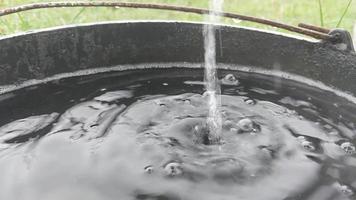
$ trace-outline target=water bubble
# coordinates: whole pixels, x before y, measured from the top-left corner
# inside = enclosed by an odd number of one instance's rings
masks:
[[[233,74],[228,74],[221,80],[222,82],[222,84],[227,85],[238,85],[239,83],[239,82]]]
[[[315,151],[315,147],[314,144],[306,139],[305,136],[298,136],[297,139],[304,149],[310,151]]]
[[[315,148],[312,142],[305,140],[306,141],[302,141],[301,144],[303,147],[305,149],[309,151],[315,151]]]
[[[153,166],[149,165],[150,166],[146,166],[144,169],[145,173],[150,174],[151,174],[155,171],[154,170]]]
[[[166,175],[171,176],[177,176],[182,174],[183,173],[182,168],[180,163],[174,162],[170,162],[172,163],[168,163],[164,168],[164,172],[165,170]]]
[[[250,132],[254,130],[254,125],[252,120],[248,118],[243,118],[245,119],[240,119],[242,120],[238,121],[237,125],[241,131],[246,132]]]
[[[356,152],[356,148],[355,147],[352,143],[349,142],[345,142],[340,145],[341,147],[346,153],[350,154],[354,154]]]
[[[347,196],[352,196],[354,193],[348,186],[344,185],[342,187],[341,185],[341,190],[340,191]]]
[[[346,185],[342,185],[338,183],[336,186],[336,187],[340,192],[346,196],[350,197],[350,196],[354,195],[354,193],[352,189],[348,186]]]

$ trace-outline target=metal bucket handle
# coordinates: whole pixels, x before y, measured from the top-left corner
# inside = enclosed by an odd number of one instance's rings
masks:
[[[336,43],[340,42],[341,37],[337,34],[330,34],[331,30],[327,29],[302,23],[297,26],[290,25],[275,21],[256,17],[227,12],[217,12],[213,10],[204,9],[192,7],[186,7],[173,5],[144,3],[124,2],[100,1],[75,1],[71,2],[67,1],[65,2],[48,2],[28,4],[18,6],[4,9],[0,11],[0,16],[3,16],[25,11],[30,10],[46,8],[52,8],[75,7],[115,7],[136,8],[155,9],[176,11],[183,12],[199,14],[203,15],[206,14],[211,14],[229,18],[237,19],[271,26],[279,28],[304,35],[318,39],[331,42]]]

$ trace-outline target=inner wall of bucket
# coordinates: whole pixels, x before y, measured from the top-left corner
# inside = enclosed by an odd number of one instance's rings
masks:
[[[92,24],[57,28],[11,36],[0,39],[0,85],[7,85],[33,79],[41,79],[58,74],[72,72],[85,69],[108,67],[120,65],[148,63],[202,63],[204,59],[203,25],[194,23],[172,22],[119,22],[117,23],[110,23]],[[237,27],[221,26],[216,34],[217,48],[217,62],[242,66],[249,66],[262,69],[277,70],[302,76],[351,93],[356,95],[356,55],[352,53],[339,51],[329,43],[299,39],[294,37]]]

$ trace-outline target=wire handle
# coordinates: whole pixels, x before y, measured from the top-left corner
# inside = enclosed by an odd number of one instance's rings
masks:
[[[115,7],[136,8],[155,9],[176,11],[183,12],[199,14],[203,15],[208,14],[218,15],[219,16],[257,23],[271,26],[279,28],[304,35],[309,36],[316,39],[327,40],[335,40],[334,36],[326,33],[318,31],[309,27],[299,27],[278,22],[271,20],[227,12],[218,12],[211,10],[192,7],[186,7],[173,5],[161,4],[136,3],[130,2],[97,1],[66,1],[64,2],[48,2],[28,4],[7,8],[0,10],[0,17],[20,12],[37,9],[50,8],[78,7]]]

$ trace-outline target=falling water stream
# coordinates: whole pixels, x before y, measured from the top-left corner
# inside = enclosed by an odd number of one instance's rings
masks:
[[[209,139],[211,143],[219,143],[221,132],[222,121],[220,109],[221,100],[220,93],[220,87],[217,76],[216,61],[216,40],[215,38],[216,28],[215,24],[219,23],[220,17],[212,12],[221,12],[223,7],[223,0],[210,0],[210,5],[209,5],[211,12],[206,18],[207,23],[204,27],[205,58],[205,74],[206,94],[208,98],[208,107],[209,111],[207,120],[207,124],[209,133]]]

